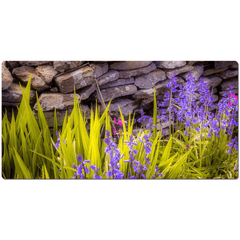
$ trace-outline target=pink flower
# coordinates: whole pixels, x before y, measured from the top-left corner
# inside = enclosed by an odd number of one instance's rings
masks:
[[[115,130],[117,129],[113,129],[113,132],[115,136],[116,134],[116,133],[120,132]]]
[[[237,96],[234,94],[230,94],[229,98],[230,96],[230,101],[229,106],[231,107],[233,102],[236,100],[238,101],[238,96]]]
[[[116,118],[114,118],[114,126],[116,123]]]
[[[121,118],[118,119],[118,124],[121,126],[123,126],[123,124],[121,120]]]

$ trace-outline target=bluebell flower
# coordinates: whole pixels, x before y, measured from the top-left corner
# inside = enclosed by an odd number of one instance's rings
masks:
[[[101,179],[102,177],[103,176],[99,176],[97,173],[100,169],[101,168],[97,168],[96,165],[91,165],[90,168],[94,171],[93,178],[94,179]]]
[[[139,123],[143,121],[143,122],[147,120],[149,117],[150,116],[146,116],[145,117],[144,112],[142,109],[140,113],[141,113],[141,118],[140,118],[136,121],[139,122]]]
[[[76,175],[72,178],[77,178],[75,177],[80,176],[80,179],[82,179],[86,178],[86,173],[87,175],[90,171],[86,165],[88,163],[90,163],[90,160],[83,160],[83,159],[82,155],[78,155],[77,158],[77,159],[80,163],[81,164],[77,167],[77,171],[73,174]],[[73,167],[74,169],[76,165],[74,163]]]
[[[228,145],[230,148],[227,152],[227,153],[231,154],[233,148],[236,148],[234,149],[238,150],[238,137],[236,137],[238,136],[234,137]]]
[[[123,157],[123,153],[121,156],[119,148],[118,150],[117,147],[117,145],[111,140],[110,133],[107,129],[106,132],[106,136],[107,136],[104,140],[104,141],[108,146],[105,147],[105,152],[109,154],[110,156],[110,162],[109,164],[110,170],[107,172],[106,173],[109,178],[111,177],[114,179],[121,179],[125,176],[124,175],[120,169],[119,171],[120,167],[119,160]]]
[[[58,131],[56,131],[56,134],[58,138],[57,139],[57,143],[53,146],[58,149],[60,145],[60,136]],[[65,142],[67,141],[63,140],[64,143],[67,143]]]
[[[193,118],[193,122],[195,125],[198,121],[196,118]]]

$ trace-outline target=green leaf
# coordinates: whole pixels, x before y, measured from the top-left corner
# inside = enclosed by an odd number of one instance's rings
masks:
[[[21,158],[17,152],[14,147],[12,148],[15,156],[14,160],[16,165],[18,166],[21,171],[23,178],[27,179],[31,179],[33,178],[29,170],[26,166]]]
[[[157,104],[156,95],[156,91],[154,87],[154,102],[153,117],[153,125],[157,126]],[[154,140],[156,138],[156,134],[157,130],[156,127],[153,127],[153,136]]]
[[[167,161],[169,158],[172,147],[172,136],[170,136],[170,138],[168,142],[166,147],[165,148],[164,152],[160,161],[159,166]]]
[[[191,151],[190,149],[189,151],[179,158],[179,160],[172,166],[170,170],[166,176],[166,178],[171,179],[176,179],[181,170],[183,162],[187,159],[188,156]]]

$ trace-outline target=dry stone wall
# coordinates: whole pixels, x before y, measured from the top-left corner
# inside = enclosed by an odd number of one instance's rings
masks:
[[[54,108],[56,109],[58,118],[58,124],[61,125],[66,111],[70,114],[73,106],[74,88],[76,91],[77,97],[87,118],[90,119],[90,109],[95,103],[97,98],[102,112],[104,109],[102,100],[107,104],[112,99],[110,110],[114,116],[119,117],[118,105],[126,118],[129,114],[129,112],[138,114],[142,108],[147,114],[152,114],[152,107],[154,88],[156,89],[157,99],[162,101],[166,92],[168,91],[166,85],[173,73],[176,73],[179,84],[185,84],[189,72],[195,77],[197,81],[202,77],[207,86],[213,90],[215,105],[222,98],[223,94],[227,92],[230,85],[234,86],[233,92],[238,95],[238,63],[234,61],[117,61],[88,62],[82,61],[6,61],[2,63],[2,103],[3,109],[16,108],[20,103],[22,97],[19,82],[25,87],[31,74],[32,76],[30,101],[33,107],[33,111],[37,113],[36,92],[38,93],[39,99],[44,112],[50,127],[53,125]],[[99,87],[102,95],[101,99],[96,88]],[[199,95],[197,93],[194,97],[198,99]]]

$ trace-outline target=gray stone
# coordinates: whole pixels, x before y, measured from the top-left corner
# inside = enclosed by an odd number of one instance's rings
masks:
[[[50,92],[57,93],[59,92],[57,87],[51,87],[50,90]]]
[[[103,74],[107,73],[109,68],[107,63],[101,63],[95,64],[97,63],[92,63],[91,65],[90,63],[90,67],[94,70],[94,73],[96,77],[97,78],[101,77]]]
[[[118,116],[120,116],[119,106],[121,110],[124,117],[125,117],[129,116],[129,112],[133,113],[133,111],[139,107],[139,102],[134,100],[126,99],[116,98],[111,104],[109,108],[109,109],[113,115]],[[104,112],[104,110],[102,106],[101,107],[101,112]]]
[[[12,83],[8,89],[3,91],[2,92],[2,105],[5,106],[18,106],[20,103],[22,99],[22,94],[20,86],[16,83]],[[30,93],[30,103],[34,102],[36,98],[36,94],[34,90],[31,90]],[[23,87],[23,90],[25,90],[25,87]]]
[[[33,67],[24,66],[22,67],[14,68],[12,72],[17,78],[26,83],[28,82],[31,75],[32,75],[31,82],[32,87],[38,91],[39,92],[41,92],[51,87],[40,77],[39,77],[37,73]]]
[[[38,66],[35,70],[40,77],[47,83],[50,83],[51,82],[53,78],[57,73],[54,69],[53,66],[47,65],[41,65],[43,66]]]
[[[153,61],[151,64],[145,67],[140,68],[131,70],[119,71],[119,76],[120,78],[124,78],[137,77],[144,74],[148,74],[148,73],[153,71],[156,70],[156,65]]]
[[[238,62],[235,61],[231,66],[230,64],[230,68],[237,69],[238,69]]]
[[[153,98],[150,98],[146,99],[142,99],[141,104],[142,105],[140,105],[142,109],[147,109],[151,107],[154,99]]]
[[[194,80],[194,81],[198,81],[202,74],[203,74],[204,66],[202,65],[197,65],[192,67],[194,67],[194,69],[190,71],[191,75],[196,78]],[[189,74],[187,73],[180,75],[186,80],[189,76]]]
[[[214,87],[213,88],[221,84],[222,80],[220,77],[216,76],[210,76],[208,77],[204,77],[202,78],[204,83],[207,83],[207,86],[206,87],[210,89],[210,88]],[[201,87],[196,88],[198,89]]]
[[[6,66],[6,62],[2,62],[2,90],[7,90],[11,85],[13,81],[13,78],[10,72]]]
[[[213,96],[212,94],[213,100],[214,98],[213,102],[217,102],[219,99],[218,95],[214,94]]]
[[[19,67],[19,65],[18,61],[7,61],[6,63],[9,68],[12,69],[18,67]]]
[[[38,66],[50,63],[52,61],[18,61],[21,67],[22,66],[30,66],[31,67]]]
[[[134,95],[133,93],[133,98],[137,100],[146,99],[150,99],[148,98],[153,99],[154,97],[154,92],[153,88],[148,88],[150,89],[145,89],[137,91]]]
[[[108,70],[108,66],[107,62],[102,64],[90,64],[90,66],[86,66],[72,72],[56,77],[55,80],[56,83],[59,88],[60,92],[65,93],[69,93],[74,91],[74,87],[75,85],[75,90],[91,85],[95,83],[95,79],[101,76],[107,72]]]
[[[128,79],[119,79],[108,83],[101,86],[100,88],[103,89],[114,87],[125,85],[134,84],[134,78],[132,77]]]
[[[139,87],[140,88],[149,88],[154,87],[157,82],[161,81],[166,79],[166,75],[164,71],[160,70],[154,70],[154,71],[145,75],[138,77],[135,78],[135,85]]]
[[[157,67],[157,68],[172,69],[173,69],[185,66],[186,65],[186,61],[157,61],[155,62]]]
[[[142,89],[138,91],[134,94],[133,93],[133,98],[137,100],[144,99],[144,100],[148,99],[149,104],[154,98],[154,88],[150,88],[148,89]],[[166,85],[172,80],[165,80],[159,83],[155,86],[156,92],[157,99],[159,97],[157,96],[161,96],[161,100],[165,93],[169,92],[169,88]],[[179,85],[186,82],[182,79],[183,78],[177,77],[177,80],[176,80]]]
[[[223,81],[220,86],[222,90],[226,90],[232,86],[235,88],[238,88],[238,79],[239,78],[236,77],[226,80]]]
[[[228,69],[228,67],[223,67],[225,68],[213,69],[209,69],[205,71],[204,70],[203,76],[207,76],[222,72]]]
[[[81,100],[85,100],[89,98],[92,93],[96,90],[96,84],[91,84],[93,85],[88,86],[77,91],[77,92],[79,95]]]
[[[117,80],[119,77],[119,72],[114,70],[111,70],[109,71],[105,74],[103,75],[98,79],[99,85],[100,86],[113,81]]]
[[[238,70],[229,70],[222,72],[219,74],[217,75],[223,79],[226,79],[234,77],[238,75]]]
[[[188,65],[192,66],[193,65],[199,61],[188,61]]]
[[[42,93],[40,96],[39,101],[41,105],[43,111],[53,111],[54,109],[59,110],[66,110],[73,107],[74,103],[74,94],[70,94],[52,93]],[[77,93],[76,96],[77,98],[80,102],[80,97]],[[34,109],[37,110],[37,102],[34,106]]]
[[[54,61],[53,64],[53,66],[56,72],[61,73],[65,72],[73,68],[80,66],[85,62],[83,61]]]
[[[235,63],[234,61],[215,61],[214,63],[214,67],[217,69],[227,67]]]
[[[117,70],[127,70],[139,68],[145,67],[151,64],[152,61],[120,61],[122,62],[117,62],[110,65],[110,69]]]
[[[186,65],[183,67],[168,71],[166,71],[167,77],[172,77],[174,72],[176,75],[183,73],[192,71],[194,68],[193,66]]]
[[[104,102],[107,102],[113,99],[123,96],[131,95],[137,92],[137,87],[134,85],[124,85],[126,86],[122,86],[110,88],[101,90],[101,91],[103,98]],[[99,97],[98,94],[95,93],[95,99],[96,97],[99,101]]]

